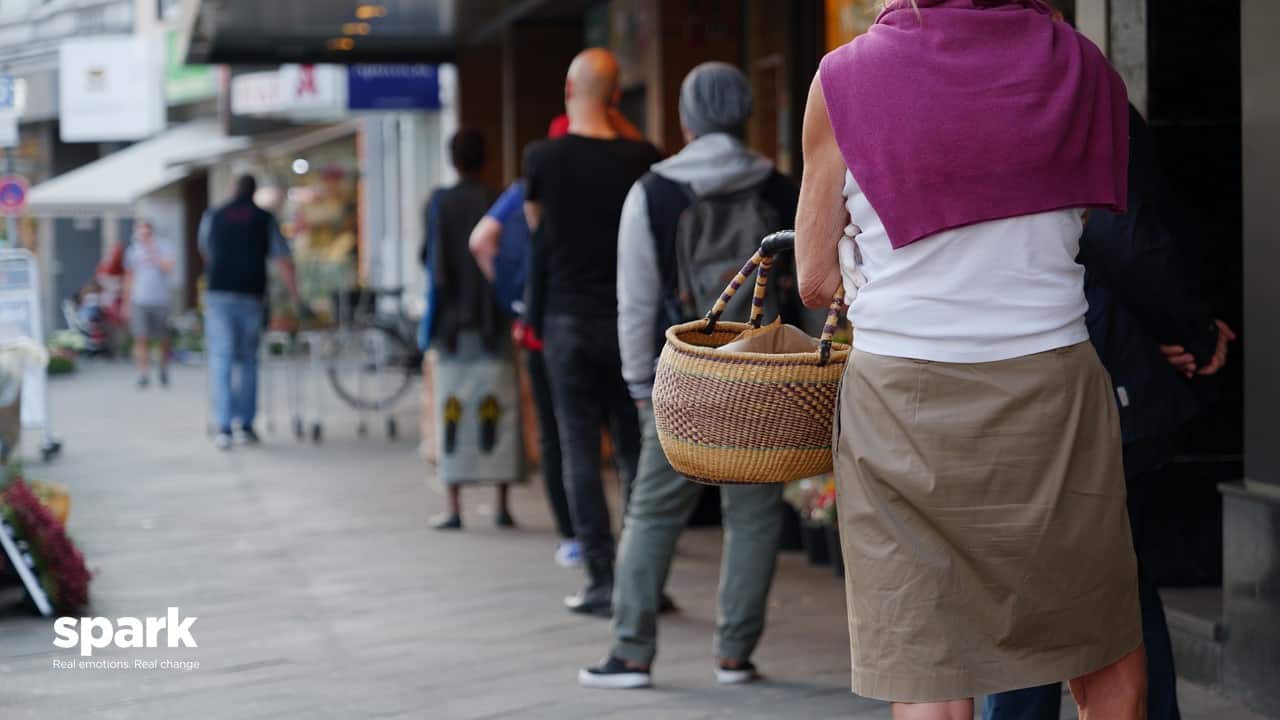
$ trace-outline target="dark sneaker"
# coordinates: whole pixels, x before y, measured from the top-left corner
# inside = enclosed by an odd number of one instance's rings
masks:
[[[662,614],[668,614],[678,612],[679,609],[672,598],[664,592],[660,596],[659,613]]]
[[[136,384],[139,389],[145,389],[149,387],[150,381],[149,377],[145,375],[140,375],[137,379]]]
[[[240,440],[246,445],[259,445],[261,440],[252,427],[245,427],[240,429]]]
[[[630,666],[622,659],[610,656],[597,666],[579,669],[578,682],[583,688],[614,689],[627,689],[651,687],[651,675],[649,667],[639,668]]]
[[[723,660],[718,660],[715,669],[715,676],[718,683],[724,685],[734,685],[750,683],[757,680],[760,676],[756,667],[749,661],[731,666]]]
[[[440,516],[433,524],[434,529],[443,531],[454,530],[461,530],[463,526],[461,518],[459,514],[453,513]]]
[[[168,388],[170,383],[169,379],[169,375],[167,369],[161,368],[158,373],[158,380],[160,385],[165,388]]]
[[[575,595],[564,598],[565,607],[574,613],[601,617],[612,617],[612,583],[597,587],[588,588]]]
[[[510,513],[504,510],[498,513],[495,517],[495,525],[500,528],[509,529],[514,529],[516,526],[514,519]]]

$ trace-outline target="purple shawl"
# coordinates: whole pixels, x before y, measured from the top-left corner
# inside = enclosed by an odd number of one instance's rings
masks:
[[[919,12],[903,1],[886,8],[868,32],[825,56],[819,72],[831,125],[848,168],[884,224],[895,249],[941,231],[985,221],[1068,208],[1098,207],[1123,213],[1127,196],[1128,107],[1125,85],[1096,46],[1064,23],[1054,21],[1041,0],[917,0]]]

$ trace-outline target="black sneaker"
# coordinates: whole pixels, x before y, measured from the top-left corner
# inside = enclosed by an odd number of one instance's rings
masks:
[[[760,676],[756,667],[749,660],[732,668],[721,660],[716,662],[715,676],[718,683],[724,685],[735,685],[749,683],[758,680]]]
[[[243,444],[248,445],[259,445],[261,440],[252,427],[245,427],[240,429],[240,439]]]
[[[136,384],[139,389],[145,389],[150,385],[150,380],[148,376],[144,375],[140,375],[137,379]]]
[[[158,372],[158,380],[161,387],[168,388],[170,383],[169,378],[168,372],[166,368],[161,368]]]
[[[651,675],[649,667],[641,668],[629,667],[625,661],[617,657],[609,656],[597,666],[579,669],[578,682],[583,688],[614,689],[628,689],[651,687]]]
[[[612,582],[596,587],[590,587],[573,596],[565,597],[564,602],[566,608],[575,613],[607,618],[612,616]]]
[[[498,513],[495,517],[495,525],[500,528],[509,529],[513,529],[516,527],[516,523],[513,517],[509,512],[504,510]]]
[[[679,608],[671,597],[667,593],[663,592],[660,597],[659,610],[659,614],[669,614],[678,612]]]
[[[456,513],[452,513],[443,515],[433,523],[433,529],[444,531],[453,530],[461,530],[463,526],[461,516]]]

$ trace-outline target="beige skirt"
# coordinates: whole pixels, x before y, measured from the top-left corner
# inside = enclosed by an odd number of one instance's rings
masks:
[[[1141,644],[1136,568],[1126,511],[1119,422],[1110,380],[1088,342],[1006,361],[972,364],[930,362],[852,352],[844,375],[835,431],[835,470],[838,483],[838,517],[845,561],[854,693],[886,701],[930,702],[971,697],[1071,679],[1108,666]]]

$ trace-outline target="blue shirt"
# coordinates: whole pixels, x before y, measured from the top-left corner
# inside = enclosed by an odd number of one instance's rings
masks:
[[[502,229],[498,250],[494,262],[494,290],[501,308],[515,315],[521,314],[528,267],[530,230],[523,212],[525,195],[523,181],[516,181],[503,193],[485,215],[501,223]]]

